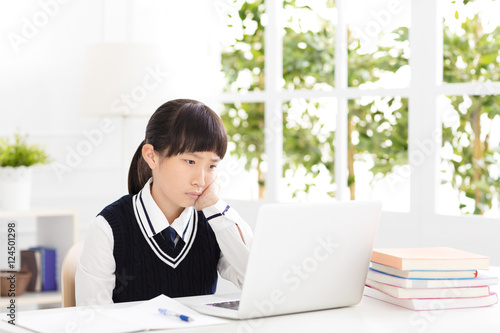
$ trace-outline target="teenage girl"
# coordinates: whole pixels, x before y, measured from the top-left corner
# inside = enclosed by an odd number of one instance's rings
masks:
[[[100,304],[151,299],[161,294],[173,297],[212,294],[216,291],[217,273],[241,287],[243,282],[252,236],[251,230],[233,209],[218,197],[217,166],[226,153],[227,137],[222,121],[209,107],[197,101],[184,99],[169,101],[158,108],[150,119],[146,129],[145,139],[138,148],[131,163],[129,173],[129,193],[103,209],[91,224],[76,272],[76,305]]]

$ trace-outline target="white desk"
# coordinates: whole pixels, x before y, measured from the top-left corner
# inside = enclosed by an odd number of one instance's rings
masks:
[[[243,333],[250,332],[335,332],[357,332],[412,333],[423,332],[430,333],[455,332],[500,332],[500,305],[484,308],[417,312],[398,307],[364,296],[361,304],[351,307],[281,316],[260,319],[241,321],[231,321],[228,325],[214,326],[178,330],[185,333],[198,332],[239,332]],[[26,333],[32,332],[0,321],[0,332]],[[36,310],[39,311],[75,311],[75,307],[60,309]],[[209,301],[218,300],[217,296],[201,296]],[[192,301],[196,298],[184,298],[179,300],[186,304]],[[126,304],[116,304],[109,307],[130,306],[137,302]],[[162,330],[154,332],[172,332],[173,330]],[[17,313],[18,317],[23,315],[22,311]]]
[[[365,296],[357,306],[328,310],[241,321],[232,321],[224,325],[212,326],[178,330],[180,332],[190,333],[195,332],[236,332],[240,333],[279,332],[352,332],[359,333],[363,332],[404,333],[434,333],[451,332],[455,333],[486,332],[500,332],[500,303],[490,307],[466,309],[430,311],[413,311],[382,302]],[[208,296],[189,297],[176,299],[185,304],[196,301],[203,297],[207,302],[220,300],[221,296],[212,295]],[[30,331],[0,321],[0,332],[26,333]],[[106,308],[126,307],[136,305],[138,302],[107,305]],[[37,311],[55,312],[76,311],[76,308],[55,309],[39,310]],[[497,267],[490,272],[498,276],[500,272],[500,268]],[[16,314],[18,318],[29,311],[21,311]],[[172,332],[176,330],[160,330],[154,332]],[[498,292],[498,286],[495,286],[494,291]],[[2,307],[1,312],[6,312]]]

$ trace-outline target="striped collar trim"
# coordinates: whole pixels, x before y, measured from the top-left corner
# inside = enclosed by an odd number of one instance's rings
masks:
[[[133,196],[133,207],[137,223],[145,239],[158,258],[173,268],[176,268],[184,259],[189,252],[194,242],[197,233],[198,223],[198,216],[193,207],[190,210],[190,216],[188,222],[188,226],[192,220],[192,232],[185,236],[188,239],[184,239],[185,244],[183,248],[176,257],[172,257],[163,251],[154,238],[149,236],[148,232],[151,224],[148,220],[147,213],[140,199],[141,198],[140,193]]]
[[[192,228],[188,228],[192,213],[192,209],[188,207],[184,209],[180,216],[173,221],[168,221],[167,219],[151,195],[151,183],[152,179],[151,178],[137,195],[137,202],[138,212],[145,229],[148,237],[152,237],[161,232],[165,229],[170,226],[175,229],[178,234],[186,241],[184,235],[187,234],[188,238]],[[183,232],[187,229],[187,233]]]

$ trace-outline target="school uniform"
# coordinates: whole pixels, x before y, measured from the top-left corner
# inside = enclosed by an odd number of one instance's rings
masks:
[[[151,179],[137,195],[126,195],[105,208],[96,218],[91,225],[77,269],[75,283],[77,305],[103,304],[118,302],[149,299],[161,294],[173,297],[211,294],[216,291],[217,273],[241,287],[243,282],[252,236],[250,228],[232,208],[220,199],[215,205],[198,212],[192,207],[187,207],[176,220],[170,224],[152,197],[150,190]],[[175,235],[171,241],[166,229],[175,229]],[[240,229],[245,242],[241,241]]]

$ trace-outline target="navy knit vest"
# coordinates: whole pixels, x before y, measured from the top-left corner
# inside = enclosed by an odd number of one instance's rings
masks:
[[[217,265],[220,255],[220,250],[213,231],[209,225],[206,218],[202,212],[197,212],[197,228],[193,229],[194,240],[189,251],[182,261],[174,268],[162,261],[152,249],[146,240],[135,217],[132,199],[133,195],[126,195],[105,208],[100,214],[106,219],[112,229],[114,240],[113,255],[116,263],[115,278],[115,287],[113,291],[113,299],[114,303],[130,301],[147,300],[162,294],[172,297],[203,295],[215,293],[217,281]],[[167,252],[167,245],[160,233],[155,238],[160,247]],[[182,246],[176,246],[175,250],[178,254],[182,248],[183,241],[179,240]]]

